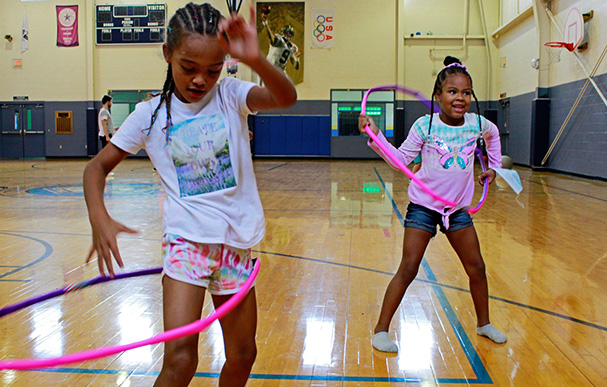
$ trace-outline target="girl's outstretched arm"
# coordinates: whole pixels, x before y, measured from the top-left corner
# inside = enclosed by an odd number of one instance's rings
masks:
[[[479,181],[482,186],[484,183],[484,179],[487,178],[490,185],[493,182],[496,176],[496,172],[492,168],[501,168],[501,142],[499,132],[499,130],[495,124],[488,120],[484,119],[487,125],[483,135],[486,144],[488,156],[488,170],[479,176]]]
[[[112,263],[112,254],[120,267],[123,267],[123,262],[118,249],[116,235],[122,232],[133,233],[137,232],[113,220],[108,213],[103,200],[106,176],[117,164],[130,154],[122,150],[109,142],[101,152],[88,163],[84,171],[83,180],[84,194],[92,230],[93,244],[86,260],[87,264],[96,252],[97,256],[100,274],[105,275],[104,266],[108,269],[110,276],[115,277]]]
[[[222,49],[232,57],[239,60],[248,66],[260,76],[264,83],[264,87],[253,87],[247,97],[247,106],[253,111],[262,111],[289,107],[297,101],[297,93],[293,84],[283,71],[267,61],[259,47],[255,22],[255,12],[253,7],[250,7],[250,19],[248,23],[241,16],[234,14],[228,19],[224,19],[220,23],[217,36]]]

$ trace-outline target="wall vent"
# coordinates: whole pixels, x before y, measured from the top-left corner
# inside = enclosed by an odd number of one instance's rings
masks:
[[[73,128],[72,111],[55,111],[55,134],[73,134]]]

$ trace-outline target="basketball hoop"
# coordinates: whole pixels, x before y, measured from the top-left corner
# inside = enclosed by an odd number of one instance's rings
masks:
[[[573,7],[570,11],[565,22],[563,32],[557,27],[557,28],[563,37],[562,41],[553,41],[544,43],[547,49],[549,55],[550,63],[560,62],[560,56],[563,48],[566,48],[570,52],[574,52],[577,47],[579,46],[583,39],[584,35],[584,22],[582,14],[577,8]]]
[[[551,48],[565,48],[571,52],[573,52],[575,48],[575,43],[559,42],[546,42],[544,45]]]
[[[562,50],[562,48],[565,48],[571,52],[575,49],[575,43],[559,42],[546,42],[544,45],[547,49],[549,55],[550,63],[556,63],[560,62],[560,58]]]

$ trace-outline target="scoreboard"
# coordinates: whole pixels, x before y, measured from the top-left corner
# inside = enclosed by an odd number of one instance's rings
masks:
[[[166,4],[143,4],[139,5],[96,5],[96,45],[111,44],[159,44],[164,43],[166,27]]]

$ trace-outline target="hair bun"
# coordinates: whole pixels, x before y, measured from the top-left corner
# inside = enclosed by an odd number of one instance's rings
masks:
[[[443,62],[444,66],[449,66],[450,64],[457,63],[461,65],[462,63],[458,58],[450,56],[446,56]]]

